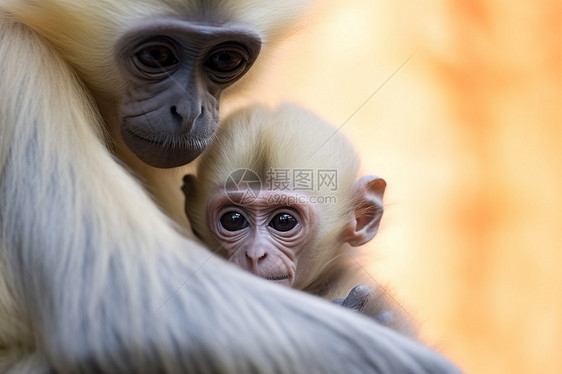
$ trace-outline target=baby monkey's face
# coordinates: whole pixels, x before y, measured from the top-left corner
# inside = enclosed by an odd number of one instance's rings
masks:
[[[308,196],[295,192],[262,191],[259,195],[250,199],[242,192],[221,190],[211,196],[208,201],[207,210],[208,225],[212,235],[225,252],[228,260],[262,278],[289,286],[293,285],[298,277],[306,276],[306,269],[298,268],[298,261],[305,248],[314,241],[317,234],[318,218],[317,206],[309,202]]]

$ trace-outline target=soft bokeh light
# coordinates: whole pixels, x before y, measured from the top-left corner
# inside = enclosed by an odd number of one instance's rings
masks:
[[[272,101],[283,99],[301,102],[330,120],[354,141],[364,160],[364,173],[377,174],[387,179],[386,209],[381,230],[368,249],[374,258],[369,271],[379,279],[389,282],[401,300],[419,322],[423,337],[460,365],[467,373],[562,373],[562,362],[558,358],[562,343],[562,128],[562,3],[554,1],[521,2],[432,0],[423,2],[411,0],[358,0],[350,1],[317,2],[297,33],[278,50],[278,62],[260,84],[256,97]]]

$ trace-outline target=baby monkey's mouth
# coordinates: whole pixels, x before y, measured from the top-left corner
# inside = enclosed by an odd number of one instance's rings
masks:
[[[294,280],[291,274],[257,274],[259,277],[268,281],[274,282],[278,284],[290,287],[293,285]]]
[[[272,275],[264,276],[260,276],[263,278],[267,280],[274,281],[288,280],[290,278],[289,274],[284,274],[286,275],[278,275],[274,276]]]

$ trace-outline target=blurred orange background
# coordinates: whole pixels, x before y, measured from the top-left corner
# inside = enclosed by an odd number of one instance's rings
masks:
[[[562,88],[562,3],[557,1],[515,2],[510,1],[398,0],[317,1],[297,32],[278,49],[270,70],[253,94],[260,99],[286,99],[303,103],[331,121],[353,140],[363,158],[364,173],[382,175],[388,183],[382,228],[368,250],[374,257],[369,272],[382,281],[387,281],[407,309],[419,322],[423,338],[457,363],[466,373],[562,373],[562,298]]]

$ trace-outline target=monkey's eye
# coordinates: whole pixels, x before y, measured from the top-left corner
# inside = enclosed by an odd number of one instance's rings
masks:
[[[139,47],[133,57],[133,62],[139,71],[149,76],[157,76],[170,71],[178,65],[178,59],[177,59],[173,42],[165,38],[154,38]]]
[[[160,68],[169,66],[177,63],[175,56],[172,51],[168,47],[155,45],[157,46],[153,46],[147,47],[138,52],[137,55],[138,60],[145,66],[149,68]]]
[[[248,66],[249,55],[245,48],[237,44],[221,44],[210,52],[203,64],[205,69],[209,75],[209,78],[215,82],[221,84],[229,83],[242,76],[246,71]]]
[[[238,231],[243,229],[249,226],[249,224],[245,217],[241,214],[235,211],[231,211],[224,214],[220,219],[220,223],[223,228],[228,231]]]
[[[228,73],[234,71],[241,66],[244,61],[243,57],[238,53],[234,51],[220,51],[212,54],[206,61],[206,66],[218,72]]]
[[[276,230],[281,232],[285,232],[289,231],[295,227],[298,223],[296,219],[291,215],[287,213],[279,213],[270,221],[269,226]]]

